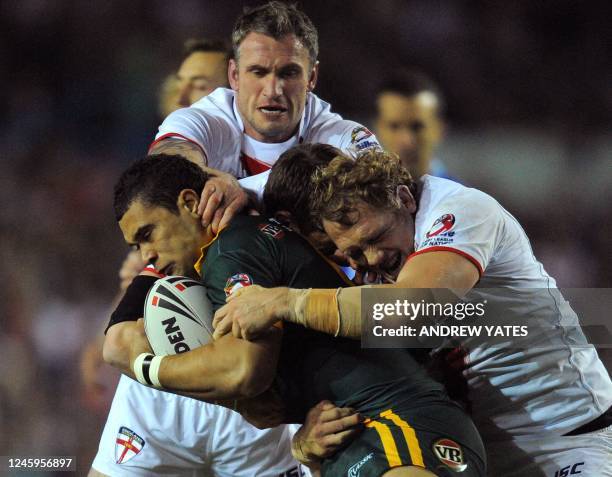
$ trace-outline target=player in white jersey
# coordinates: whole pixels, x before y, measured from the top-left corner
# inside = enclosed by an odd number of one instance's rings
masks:
[[[214,230],[228,222],[235,213],[247,203],[247,195],[238,185],[234,178],[255,174],[269,169],[279,155],[292,146],[301,142],[321,142],[330,144],[349,152],[359,152],[379,145],[368,129],[330,112],[329,105],[312,94],[318,80],[318,37],[316,29],[308,17],[294,7],[278,2],[270,2],[245,12],[237,21],[232,34],[234,58],[230,60],[228,74],[231,90],[217,90],[191,107],[179,110],[170,115],[161,126],[156,139],[149,150],[150,154],[180,154],[199,165],[213,177],[203,192],[200,211],[205,226],[212,224]]]
[[[385,153],[375,152],[354,161],[348,158],[337,158],[321,172],[317,185],[314,213],[320,213],[325,231],[356,267],[365,267],[397,281],[388,285],[377,285],[369,288],[413,288],[404,292],[407,297],[422,297],[423,291],[413,289],[446,288],[457,290],[471,301],[488,301],[504,311],[503,324],[529,325],[529,335],[523,339],[511,336],[504,339],[462,339],[466,354],[461,370],[468,385],[474,420],[488,449],[489,476],[612,476],[612,428],[611,423],[612,383],[594,347],[586,342],[575,314],[556,288],[556,284],[535,258],[526,235],[516,220],[489,195],[447,180],[426,175],[416,184],[396,159]],[[250,338],[280,317],[325,332],[361,338],[361,290],[357,288],[318,291],[250,288],[233,295],[215,317],[218,335],[229,331],[234,323],[234,333]]]

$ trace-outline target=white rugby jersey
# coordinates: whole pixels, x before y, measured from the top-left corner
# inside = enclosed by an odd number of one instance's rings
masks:
[[[165,119],[160,127],[154,143],[168,137],[182,138],[198,145],[206,155],[209,167],[229,173],[238,178],[255,175],[269,170],[281,154],[293,146],[302,143],[325,143],[336,147],[352,155],[372,147],[379,147],[378,141],[368,129],[358,123],[344,119],[330,110],[330,105],[311,93],[307,93],[306,104],[299,128],[298,133],[283,143],[262,143],[244,134],[244,126],[236,105],[234,91],[226,88],[218,88],[209,95],[194,103],[191,107],[178,110],[172,113]]]
[[[502,304],[504,324],[517,325],[528,324],[530,331],[527,337],[502,339],[478,338],[462,338],[462,345],[467,351],[465,377],[468,381],[474,419],[485,440],[505,435],[518,436],[548,431],[564,434],[596,418],[612,405],[612,382],[594,347],[586,342],[575,313],[556,287],[556,282],[536,259],[527,236],[517,220],[489,195],[448,180],[426,175],[421,178],[422,189],[415,221],[415,252],[412,256],[437,250],[446,250],[458,253],[474,263],[480,273],[480,280],[467,297],[471,300]],[[538,333],[538,320],[545,324]]]

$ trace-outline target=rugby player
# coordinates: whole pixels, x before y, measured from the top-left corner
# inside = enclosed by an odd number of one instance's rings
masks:
[[[133,476],[166,475],[202,475],[205,471],[220,477],[250,477],[254,475],[273,477],[284,475],[298,477],[306,473],[291,457],[290,448],[291,437],[297,426],[282,426],[272,429],[260,430],[248,423],[238,414],[222,407],[181,396],[168,394],[142,385],[126,376],[121,376],[89,476],[114,475]],[[170,78],[177,83],[160,98],[160,108],[168,113],[198,100],[213,89],[227,85],[227,65],[229,50],[223,42],[205,39],[190,39],[185,44],[184,56],[177,72]],[[82,362],[84,380],[91,386],[98,387],[98,369],[102,361],[103,340],[97,340],[87,346]],[[119,274],[121,282],[119,300],[134,278],[145,266],[139,251],[133,251],[126,257]],[[327,422],[334,425],[336,416],[344,412],[329,404],[325,409]],[[325,432],[314,441],[318,447],[329,438]],[[325,453],[336,447],[334,442],[331,447],[323,446]]]
[[[345,120],[330,111],[330,105],[312,93],[318,78],[318,33],[310,19],[294,6],[274,1],[245,11],[237,20],[232,33],[232,45],[234,58],[230,60],[228,73],[231,89],[220,88],[191,106],[172,113],[161,125],[155,141],[150,147],[149,154],[180,154],[199,165],[212,176],[202,194],[200,209],[204,225],[212,224],[215,231],[227,223],[231,217],[247,203],[247,195],[235,179],[266,172],[284,151],[297,144],[319,142],[333,145],[348,153],[356,153],[378,146],[377,140],[367,128],[355,122]]]
[[[157,360],[151,382],[170,390],[193,393],[205,400],[252,398],[267,390],[276,378],[274,389],[282,396],[285,407],[284,422],[303,422],[307,410],[322,399],[329,399],[337,405],[352,407],[367,418],[364,431],[344,449],[322,462],[322,475],[335,476],[358,472],[362,476],[446,476],[459,469],[465,475],[484,475],[483,447],[472,423],[460,407],[448,399],[441,385],[430,378],[412,355],[404,350],[362,350],[356,341],[334,338],[290,325],[283,329],[273,328],[259,340],[250,342],[229,336],[179,355],[149,358]],[[347,285],[344,276],[298,235],[274,221],[260,217],[238,216],[216,236],[210,227],[203,228],[198,212],[199,193],[206,180],[205,172],[185,159],[149,157],[136,163],[123,174],[115,190],[115,212],[126,242],[139,247],[144,256],[161,269],[177,274],[195,276],[194,261],[215,309],[223,305],[226,297],[235,290],[252,284],[309,286],[315,283],[331,286]],[[140,322],[131,348],[130,367],[143,366],[141,353],[150,351]],[[435,451],[442,444],[453,447],[459,461],[450,463]],[[142,383],[147,382],[135,367],[134,373]],[[123,319],[121,313],[116,313],[113,321]],[[143,303],[147,286],[140,297]]]
[[[517,475],[541,476],[568,475],[612,475],[611,428],[612,383],[594,347],[586,342],[575,314],[556,288],[555,282],[534,257],[527,236],[515,219],[488,195],[447,180],[426,175],[416,184],[398,160],[383,152],[371,152],[357,161],[344,157],[335,158],[321,173],[314,198],[314,214],[319,214],[325,231],[355,267],[367,267],[393,280],[394,284],[374,285],[369,288],[401,288],[408,299],[418,288],[450,288],[465,296],[499,305],[508,324],[527,323],[534,326],[525,338],[463,340],[465,358],[461,368],[467,384],[475,422],[487,446],[489,473],[495,477]],[[235,336],[253,337],[279,319],[302,324],[310,328],[335,335],[361,338],[361,317],[360,288],[329,290],[291,290],[286,288],[264,289],[250,287],[229,297],[227,305],[216,313],[217,336],[232,330]]]

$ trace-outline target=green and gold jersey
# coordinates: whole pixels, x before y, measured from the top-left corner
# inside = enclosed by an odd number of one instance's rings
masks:
[[[336,338],[285,322],[280,358],[277,371],[277,385],[289,412],[286,422],[302,422],[308,409],[323,399],[328,399],[341,406],[351,406],[366,415],[374,414],[393,405],[428,403],[446,399],[441,385],[427,376],[425,372],[410,353],[404,350],[383,350],[361,349],[359,341]],[[336,288],[350,285],[343,273],[315,250],[304,238],[273,220],[258,216],[239,216],[210,244],[203,250],[203,257],[200,262],[202,281],[216,310],[224,304],[227,297],[238,288],[254,284],[266,287],[286,286],[294,288]]]

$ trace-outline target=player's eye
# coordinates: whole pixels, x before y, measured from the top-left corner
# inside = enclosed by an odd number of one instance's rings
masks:
[[[280,72],[279,76],[282,78],[287,79],[291,79],[297,77],[301,71],[297,68],[289,68],[291,69],[284,70]]]
[[[423,123],[419,121],[416,121],[410,124],[410,129],[415,133],[417,133],[423,130],[424,129],[424,125]]]
[[[196,89],[201,90],[205,90],[209,88],[209,84],[208,81],[204,80],[200,80],[198,81],[194,81],[193,83],[193,87]]]

